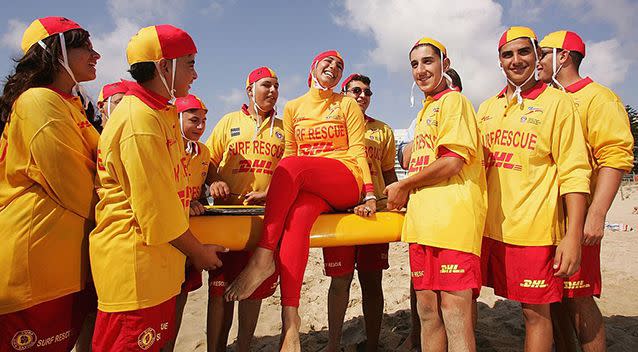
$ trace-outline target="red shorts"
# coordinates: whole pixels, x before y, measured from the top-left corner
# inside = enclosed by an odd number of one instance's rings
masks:
[[[30,351],[65,352],[70,351],[74,346],[88,309],[84,295],[82,291],[45,302],[20,311],[0,315],[0,351]]]
[[[415,243],[409,244],[409,253],[411,276],[413,285],[415,290],[453,291],[472,290],[473,296],[478,297],[481,285],[480,258],[473,254],[450,249],[439,248]]]
[[[564,281],[564,297],[568,298],[583,297],[588,297],[593,296],[600,297],[602,285],[600,259],[600,244],[592,246],[587,246],[583,245],[581,248],[581,265],[579,270],[567,280]]]
[[[324,271],[325,275],[333,277],[348,275],[353,273],[356,265],[356,269],[361,272],[370,272],[383,270],[389,268],[388,258],[389,244],[378,244],[354,246],[349,246],[331,247],[323,248],[324,266]]]
[[[509,299],[528,304],[547,304],[561,301],[563,293],[563,279],[554,275],[556,271],[553,268],[556,246],[521,246],[504,243],[484,236],[482,246],[481,262],[483,277],[483,285],[494,288],[495,294]]]
[[[92,344],[92,350],[97,351],[157,351],[173,338],[175,319],[175,297],[156,306],[131,311],[107,313],[98,310]]]
[[[202,271],[198,270],[193,266],[187,264],[185,270],[185,280],[182,285],[182,292],[186,292],[186,293],[194,291],[198,289],[202,286]]]
[[[220,268],[209,272],[209,296],[223,296],[226,287],[235,280],[247,264],[252,253],[248,251],[232,251],[224,253],[217,253],[224,266]],[[279,274],[278,265],[275,273],[261,284],[248,299],[251,300],[260,300],[272,296],[275,292],[278,285],[278,280]]]

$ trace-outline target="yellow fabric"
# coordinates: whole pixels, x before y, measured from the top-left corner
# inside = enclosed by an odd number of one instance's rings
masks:
[[[316,88],[311,88],[306,94],[287,103],[284,109],[285,151],[284,157],[292,155],[324,157],[339,160],[352,172],[358,183],[360,189],[365,185],[372,185],[371,175],[365,155],[365,147],[364,143],[365,125],[363,114],[354,99],[329,91],[323,91]]]
[[[158,305],[179,293],[184,277],[185,256],[169,243],[184,233],[188,228],[187,161],[176,110],[170,105],[162,110],[152,109],[135,96],[126,95],[112,114],[100,140],[98,155],[98,193],[100,200],[96,207],[96,228],[90,235],[90,252],[92,271],[98,296],[98,309],[107,312],[129,311]]]
[[[186,193],[190,195],[190,200],[197,200],[201,198],[201,192],[202,186],[205,182],[210,162],[210,152],[206,145],[197,141],[199,152],[197,155],[193,155],[189,156],[188,167],[188,181],[189,191]]]
[[[563,30],[557,31],[551,33],[547,35],[540,41],[539,46],[541,47],[554,48],[558,48],[562,49],[567,32],[568,31]]]
[[[506,42],[509,42],[519,38],[524,38],[537,39],[537,37],[535,33],[531,28],[522,26],[511,26],[507,31],[507,37]]]
[[[83,289],[88,267],[86,239],[93,224],[93,210],[97,198],[94,187],[96,149],[99,135],[86,118],[79,97],[66,98],[47,88],[31,88],[21,95],[14,104],[9,123],[5,127],[0,142],[0,254],[0,315],[25,309],[40,303],[61,297]]]
[[[217,166],[217,171],[223,181],[227,183],[232,194],[227,200],[216,199],[214,204],[238,205],[243,204],[244,195],[252,191],[264,191],[268,189],[274,169],[284,153],[284,133],[282,120],[275,117],[274,126],[271,137],[271,117],[265,119],[258,127],[256,120],[241,110],[224,115],[214,128],[206,143],[211,153],[211,163]]]
[[[413,46],[415,47],[419,45],[429,44],[434,46],[440,50],[443,54],[445,56],[447,56],[447,51],[445,46],[440,42],[432,38],[427,37],[423,37]]]
[[[629,172],[633,167],[633,152],[634,142],[625,108],[620,98],[610,89],[593,81],[574,93],[569,93],[577,107],[588,147],[590,165],[593,171],[591,182],[591,189],[592,195],[595,187],[598,170],[602,167],[609,167]]]
[[[163,55],[156,27],[154,25],[140,29],[130,40],[127,46],[126,54],[129,65],[141,62],[153,62],[158,61],[163,58]]]
[[[565,227],[561,220],[563,212],[559,198],[568,193],[589,193],[589,180],[591,173],[587,158],[586,146],[575,105],[566,93],[547,86],[535,99],[525,98],[519,106],[514,99],[508,102],[504,95],[490,98],[481,104],[477,115],[486,155],[489,202],[485,236],[510,244],[528,246],[557,245],[564,235]]]
[[[42,40],[50,36],[50,35],[46,29],[38,19],[35,19],[27,28],[23,34],[21,43],[21,47],[22,51],[26,54],[29,49],[40,40]]]
[[[393,170],[395,165],[396,146],[393,131],[386,123],[378,120],[366,120],[365,143],[366,155],[374,187],[374,191],[377,198],[384,197],[383,191],[386,185],[383,176],[383,172]]]
[[[402,233],[402,241],[455,250],[480,255],[482,238],[486,214],[487,199],[485,174],[480,136],[471,102],[464,95],[451,90],[437,100],[429,96],[424,102],[423,108],[417,116],[413,149],[410,164],[410,176],[417,173],[437,159],[439,148],[444,147],[462,157],[465,163],[459,173],[435,185],[417,189],[410,195]]]

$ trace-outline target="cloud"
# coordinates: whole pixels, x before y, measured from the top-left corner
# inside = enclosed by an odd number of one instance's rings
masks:
[[[333,19],[338,24],[365,35],[370,35],[374,38],[376,45],[369,53],[370,61],[386,67],[388,71],[402,73],[405,80],[409,79],[408,53],[411,47],[420,37],[427,36],[436,38],[446,45],[454,68],[460,73],[467,96],[474,101],[481,101],[498,91],[505,83],[498,69],[496,45],[499,37],[506,28],[502,24],[503,8],[496,2],[489,0],[465,0],[433,1],[412,0],[400,1],[374,0],[365,1],[359,0],[346,0],[343,5],[344,11]],[[379,14],[384,14],[384,19],[380,20]]]
[[[0,45],[6,47],[11,50],[15,50],[16,52],[21,51],[21,42],[23,34],[28,25],[28,24],[19,20],[15,19],[9,19],[7,24],[8,30],[4,33],[0,39]]]
[[[220,95],[216,97],[223,103],[225,109],[235,108],[245,101],[246,97],[246,91],[237,88],[233,88],[227,95]]]
[[[616,39],[613,39],[600,42],[586,42],[587,52],[587,58],[582,62],[581,72],[592,76],[597,81],[605,85],[611,86],[623,82],[633,60],[623,55],[618,55],[619,52],[622,52],[622,44]]]

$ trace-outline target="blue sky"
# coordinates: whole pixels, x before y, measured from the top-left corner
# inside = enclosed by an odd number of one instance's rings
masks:
[[[20,0],[0,13],[0,71],[4,77],[13,69],[10,58],[19,55],[18,46],[24,28],[35,18],[54,15],[68,17],[78,22],[91,33],[95,48],[104,56],[98,64],[98,79],[86,85],[95,96],[100,86],[127,75],[124,49],[129,38],[141,27],[153,24],[170,23],[187,30],[193,37],[199,49],[196,66],[199,76],[193,87],[193,93],[199,95],[210,107],[208,132],[223,114],[238,109],[246,99],[243,87],[246,75],[255,67],[266,65],[274,69],[280,77],[280,112],[285,101],[305,93],[309,65],[315,54],[326,49],[338,49],[346,59],[345,75],[355,71],[371,76],[374,94],[369,113],[396,128],[405,128],[418,111],[418,103],[413,109],[409,105],[410,87],[412,83],[407,55],[412,44],[422,36],[432,36],[442,41],[448,48],[453,67],[460,72],[466,93],[477,107],[482,100],[496,93],[506,82],[497,67],[496,45],[501,32],[510,25],[529,25],[541,37],[551,31],[565,29],[578,31],[588,44],[588,53],[581,73],[612,87],[627,104],[638,106],[638,43],[632,23],[638,15],[638,2],[629,0],[519,0],[503,1],[479,0],[378,0],[310,1],[174,0],[117,0],[77,2],[64,0],[48,1]]]

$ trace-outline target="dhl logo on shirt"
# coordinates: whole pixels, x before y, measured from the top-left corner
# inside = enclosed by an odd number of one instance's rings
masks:
[[[483,161],[486,168],[494,167],[497,168],[503,168],[512,170],[517,171],[522,171],[522,165],[518,164],[510,163],[514,153],[510,153],[502,152],[495,151],[488,154],[487,160]]]
[[[8,146],[8,141],[7,143],[4,139],[0,139],[0,162],[3,162],[5,159],[7,154]]]
[[[430,160],[430,156],[429,155],[425,155],[423,156],[415,157],[410,160],[410,164],[408,172],[410,173],[417,172],[421,171],[424,168],[429,165]]]
[[[97,169],[103,171],[105,171],[105,168],[103,160],[101,154],[101,149],[97,149]]]
[[[258,159],[254,160],[243,159],[245,160],[239,160],[239,167],[232,170],[232,174],[243,173],[254,173],[258,174],[261,173],[265,174],[272,175],[273,171],[273,161],[261,160]]]
[[[524,279],[522,283],[520,283],[520,287],[529,288],[544,288],[548,287],[548,286],[545,281],[546,280],[540,280]]]
[[[453,274],[460,273],[465,273],[465,269],[460,269],[458,265],[456,264],[442,264],[440,268],[440,273],[444,274],[448,274],[455,273]]]
[[[252,141],[237,141],[228,145],[228,151],[231,156],[239,155],[256,154],[272,157],[279,159],[283,156],[284,150],[284,146],[280,144],[275,144],[263,141],[264,140],[256,140]]]
[[[92,126],[90,122],[87,120],[82,120],[84,121],[77,122],[77,126],[81,129],[90,127]]]
[[[331,142],[319,142],[315,143],[311,143],[298,145],[299,155],[305,156],[309,156],[318,154],[328,152],[335,150],[334,144]]]
[[[586,288],[588,288],[592,286],[583,280],[579,280],[577,281],[565,281],[564,284],[564,289],[571,290]]]

